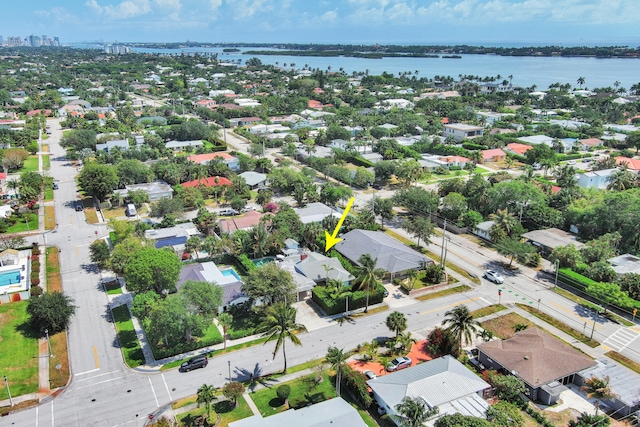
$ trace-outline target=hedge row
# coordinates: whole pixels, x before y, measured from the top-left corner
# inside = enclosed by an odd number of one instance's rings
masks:
[[[214,345],[221,343],[224,340],[220,337],[216,337],[216,338],[208,340],[204,340],[185,342],[179,343],[174,346],[170,348],[159,348],[152,344],[151,346],[153,354],[156,359],[161,359],[189,352],[195,350]]]
[[[247,255],[246,254],[242,254],[237,257],[238,262],[243,266],[243,267],[247,273],[252,270],[256,269],[257,267],[253,261],[249,259]]]
[[[334,299],[328,293],[327,288],[320,286],[316,286],[312,292],[312,299],[325,311],[327,315],[332,315],[345,312],[346,306],[346,296],[342,296]],[[350,311],[360,308],[365,307],[366,303],[366,292],[361,290],[350,293],[348,302]],[[369,301],[369,305],[380,303],[383,301],[385,288],[381,285],[379,285],[375,288],[370,290]]]
[[[587,286],[594,284],[599,283],[591,279],[573,271],[569,268],[561,268],[558,272],[558,280],[568,285],[581,291],[586,292]]]
[[[337,258],[340,262],[342,267],[350,273],[353,274],[357,273],[356,272],[356,267],[345,257],[334,249],[331,249],[329,253],[329,257],[333,258]]]

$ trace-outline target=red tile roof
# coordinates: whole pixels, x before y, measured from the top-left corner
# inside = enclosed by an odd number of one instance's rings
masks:
[[[220,229],[222,233],[230,234],[236,231],[253,227],[259,224],[260,219],[265,215],[256,211],[251,211],[240,217],[227,219],[223,219],[219,220],[218,224]]]
[[[494,149],[482,150],[483,159],[492,159],[498,157],[506,157],[506,153],[501,149],[498,148]]]
[[[589,138],[587,139],[583,139],[579,140],[580,143],[589,147],[599,146],[603,144],[603,141],[597,138]]]
[[[203,186],[207,187],[224,186],[231,186],[232,184],[230,180],[225,177],[215,176],[217,177],[213,177],[203,178],[202,179],[189,181],[182,184],[183,187],[196,187]]]
[[[519,155],[523,155],[529,150],[533,148],[532,146],[524,144],[518,143],[508,143],[505,148],[508,150],[513,152]]]
[[[226,160],[232,160],[237,159],[228,153],[224,152],[215,152],[213,153],[209,153],[193,155],[188,156],[187,159],[192,162],[202,164],[209,161],[213,160],[217,157],[223,158],[221,159]]]
[[[640,170],[640,160],[638,159],[631,158],[620,156],[616,158],[616,165],[621,166],[625,164],[629,170],[633,170],[637,171]]]

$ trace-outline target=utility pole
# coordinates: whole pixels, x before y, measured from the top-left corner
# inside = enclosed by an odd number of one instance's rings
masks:
[[[445,218],[444,221],[443,228],[443,232],[441,248],[441,265],[444,269],[444,262],[445,252],[445,240],[446,234],[447,218]]]
[[[8,384],[8,380],[6,375],[4,375],[4,380],[8,395],[10,403],[10,406],[14,406],[12,399],[12,398],[9,385]]]
[[[554,261],[555,271],[555,275],[554,286],[554,290],[557,286],[558,277],[559,263],[559,259],[557,259]]]

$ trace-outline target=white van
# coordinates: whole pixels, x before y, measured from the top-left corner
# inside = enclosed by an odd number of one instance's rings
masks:
[[[130,203],[126,205],[125,211],[125,215],[130,216],[136,216],[137,214],[137,212],[134,204]]]
[[[534,163],[532,166],[533,169],[536,170],[540,170],[542,167],[543,166],[539,163]]]

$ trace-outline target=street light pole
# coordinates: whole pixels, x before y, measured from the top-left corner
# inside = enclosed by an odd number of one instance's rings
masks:
[[[555,273],[554,290],[557,286],[558,275],[559,265],[559,259],[556,259],[554,262],[555,269]]]
[[[10,406],[14,406],[12,399],[12,398],[9,385],[8,384],[8,380],[6,375],[4,375],[4,380],[8,395],[10,403]]]
[[[230,383],[231,381],[231,363],[229,359],[228,364],[229,380]]]
[[[598,313],[596,310],[595,315],[593,325],[591,333],[590,339],[593,339],[594,332],[596,324],[596,322],[598,318]]]

